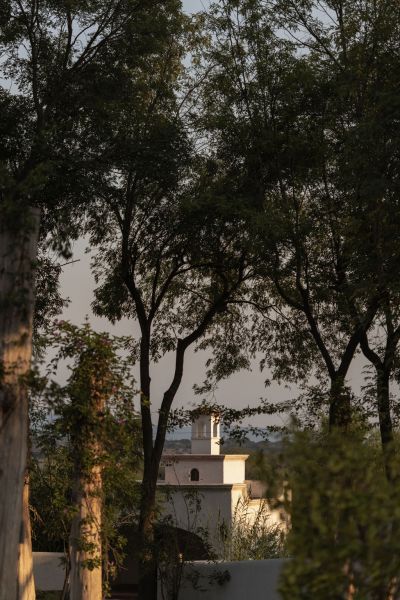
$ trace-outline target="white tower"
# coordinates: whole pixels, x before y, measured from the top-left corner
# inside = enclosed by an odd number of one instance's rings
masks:
[[[220,455],[220,426],[219,417],[216,413],[200,415],[192,424],[191,445],[191,453],[195,454],[216,455]]]

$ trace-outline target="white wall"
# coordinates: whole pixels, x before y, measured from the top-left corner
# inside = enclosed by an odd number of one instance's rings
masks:
[[[245,479],[245,462],[247,458],[247,455],[243,455],[243,458],[235,458],[227,455],[224,456],[223,469],[223,483],[230,484],[237,484],[244,483]]]
[[[250,597],[256,600],[282,600],[277,590],[279,576],[287,559],[276,559],[274,560],[211,563],[205,562],[195,562],[185,566],[183,582],[180,592],[179,600],[244,600]],[[62,589],[64,580],[64,567],[61,561],[63,554],[57,553],[33,552],[35,586],[38,591],[56,591]],[[216,583],[210,585],[210,578],[225,571],[229,572],[230,580],[221,586]],[[203,591],[194,589],[188,578],[194,575],[199,578],[198,582]],[[162,596],[159,590],[158,598],[161,600]]]
[[[241,503],[245,500],[247,491],[245,486],[236,486],[232,489],[231,502],[231,510],[232,518],[231,523],[234,518],[235,514],[240,506],[242,505]]]
[[[194,455],[171,456],[173,457],[164,456],[165,466],[165,483],[172,485],[184,485],[191,484],[190,479],[190,472],[192,468],[197,468],[199,472],[199,482],[193,482],[192,485],[205,484],[223,484],[223,457],[219,456],[214,458],[210,457],[200,457],[198,458]]]
[[[194,485],[199,484],[241,484],[245,482],[245,462],[247,455],[236,457],[228,455],[172,455],[170,456],[166,455],[163,459],[165,466],[165,483],[172,485],[183,485],[190,484],[190,471],[194,468],[198,469],[199,473],[199,482],[193,482]]]
[[[185,529],[194,533],[200,528],[205,528],[209,533],[209,540],[218,550],[216,527],[224,522],[229,525],[232,519],[231,486],[212,486],[201,489],[189,486],[182,487],[178,489],[169,489],[171,499],[163,504],[162,512],[163,516],[171,515],[173,525]],[[161,491],[161,485],[158,490]]]
[[[179,600],[245,600],[249,598],[256,600],[282,600],[278,590],[278,582],[281,571],[287,559],[273,559],[260,561],[222,562],[216,563],[196,562],[184,567],[184,579],[179,596]],[[231,579],[222,585],[215,582],[210,585],[210,578],[227,570]],[[202,590],[196,590],[187,578],[194,576],[199,578],[198,583]],[[160,591],[157,598],[162,598]]]
[[[65,567],[62,561],[65,555],[61,553],[43,552],[33,552],[33,566],[35,585],[37,591],[55,591],[62,590],[64,582],[65,572]]]

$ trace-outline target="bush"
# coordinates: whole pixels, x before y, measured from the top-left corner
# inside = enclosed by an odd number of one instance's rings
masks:
[[[282,597],[286,600],[336,600],[340,599],[391,600],[399,597],[400,553],[400,483],[386,480],[381,449],[359,431],[348,435],[302,432],[295,435],[288,447],[287,455],[288,475],[288,488],[292,499],[288,504],[292,525],[288,540],[288,550],[293,558],[284,570],[281,586]]]
[[[235,509],[231,527],[226,527],[223,522],[219,527],[220,547],[222,548],[221,559],[229,561],[254,560],[259,560],[282,557],[285,553],[285,532],[279,525],[271,523],[269,507],[266,501],[263,501],[257,510],[253,515],[250,506],[250,499],[243,499],[238,502]]]

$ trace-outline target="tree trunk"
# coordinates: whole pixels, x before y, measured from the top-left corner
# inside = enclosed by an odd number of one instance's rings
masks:
[[[36,600],[33,572],[33,561],[31,535],[31,527],[29,509],[29,478],[27,474],[25,480],[23,494],[23,511],[21,529],[21,537],[19,547],[18,576],[18,600]]]
[[[102,483],[100,466],[95,466],[92,470],[90,476],[86,478],[80,478],[77,484],[77,512],[72,523],[70,535],[70,600],[102,600],[102,556],[101,533],[101,520],[102,506],[101,491]]]
[[[69,583],[69,600],[103,600],[102,584],[102,468],[99,459],[101,455],[101,443],[98,438],[93,424],[104,411],[105,400],[101,392],[97,388],[98,382],[95,375],[91,383],[90,397],[77,398],[77,402],[83,404],[75,409],[81,410],[87,422],[82,424],[82,428],[75,439],[73,450],[75,458],[75,496],[76,514],[72,522],[69,543],[69,562],[70,566]],[[82,454],[86,454],[86,458],[82,459]]]
[[[381,441],[386,474],[388,481],[392,481],[396,478],[396,474],[394,470],[393,457],[393,443],[394,439],[393,434],[393,427],[390,408],[390,370],[381,365],[375,365],[377,378],[377,399],[379,422]]]
[[[382,445],[384,449],[393,442],[393,428],[390,409],[390,386],[389,382],[390,378],[390,369],[389,371],[383,368],[377,368],[377,397],[379,420],[380,432]]]
[[[346,430],[351,422],[351,397],[349,392],[345,386],[343,377],[338,377],[331,379],[330,398],[329,421],[329,430],[337,429]]]
[[[139,525],[139,555],[140,569],[139,592],[139,600],[157,600],[157,565],[155,553],[155,533],[154,529],[156,496],[156,486],[157,482],[159,465],[152,463],[150,467],[144,472],[142,484],[142,490]]]
[[[18,556],[21,528],[23,492],[27,453],[28,419],[28,403],[27,388],[24,379],[30,368],[32,341],[32,327],[34,304],[34,282],[39,224],[39,211],[31,210],[29,214],[29,223],[23,232],[10,231],[0,226],[0,533],[0,600],[13,600],[17,598],[17,584]]]

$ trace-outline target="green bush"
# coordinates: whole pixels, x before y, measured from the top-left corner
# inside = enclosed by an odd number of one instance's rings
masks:
[[[296,433],[288,445],[287,455],[288,477],[287,497],[292,526],[288,541],[288,552],[293,557],[284,571],[281,583],[281,592],[284,600],[336,600],[340,599],[379,600],[393,600],[399,597],[400,579],[400,482],[387,482],[384,469],[381,448],[359,432],[347,434]]]
[[[285,532],[283,528],[271,521],[270,509],[265,499],[253,515],[249,499],[240,499],[234,510],[232,525],[228,528],[223,521],[218,528],[221,552],[221,558],[228,561],[261,560],[285,556]]]

